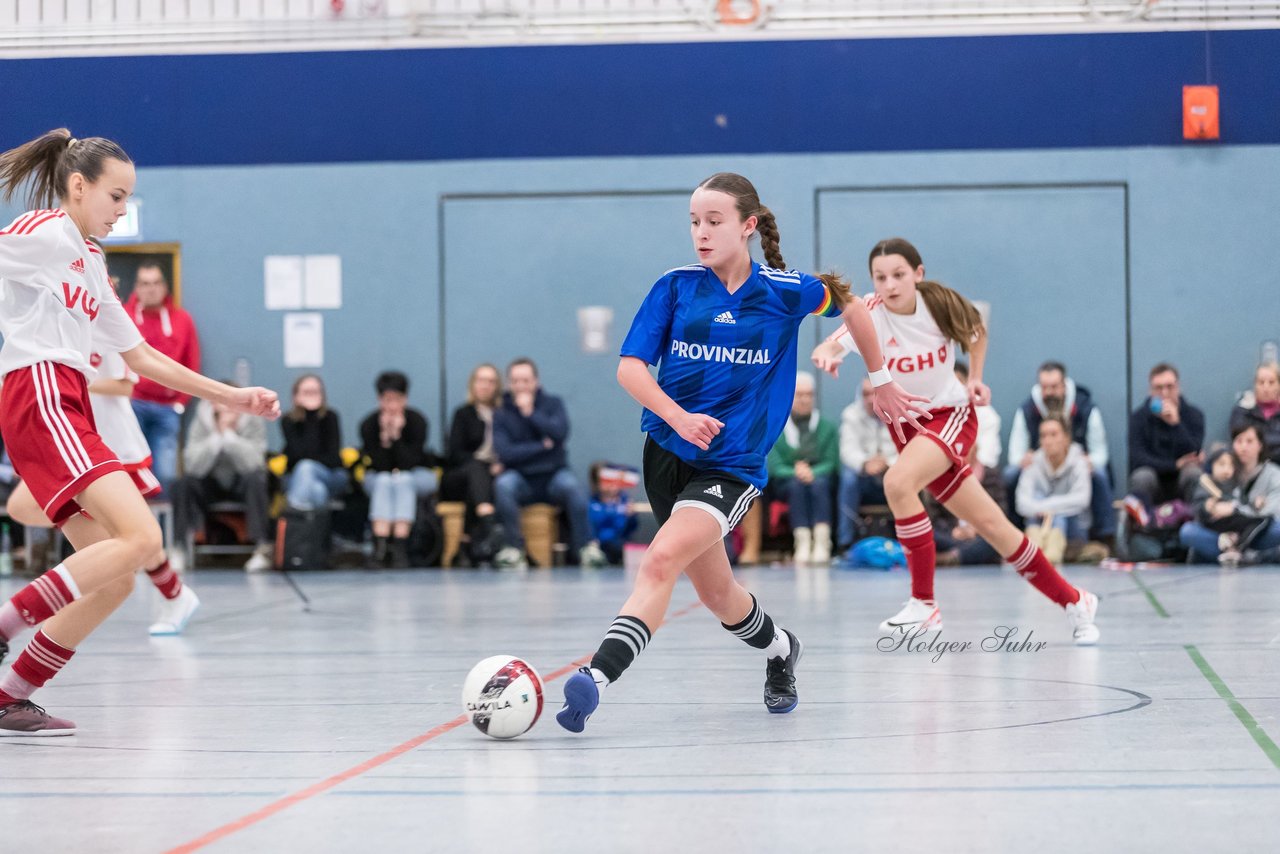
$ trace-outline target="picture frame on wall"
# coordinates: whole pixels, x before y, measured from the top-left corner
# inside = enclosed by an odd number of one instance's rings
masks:
[[[137,268],[144,263],[153,261],[159,264],[169,284],[174,306],[182,306],[181,257],[181,244],[174,242],[157,242],[122,245],[109,245],[105,247],[108,271],[121,303],[127,302],[132,293]]]

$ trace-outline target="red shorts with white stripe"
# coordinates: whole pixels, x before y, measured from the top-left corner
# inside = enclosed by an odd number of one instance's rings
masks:
[[[150,468],[151,462],[151,457],[147,457],[144,461],[136,463],[124,463],[123,468],[129,474],[142,497],[149,498],[161,492],[162,486]]]
[[[939,446],[951,461],[951,465],[944,474],[928,484],[928,491],[941,502],[949,500],[972,471],[966,460],[975,443],[978,429],[977,418],[972,406],[966,405],[962,407],[950,407],[930,410],[933,419],[921,422],[926,429],[920,432],[908,423],[901,424],[907,441],[900,442],[894,430],[890,429],[890,434],[899,452],[917,435],[925,436]]]
[[[50,520],[57,526],[81,510],[75,499],[89,484],[109,473],[124,469],[116,455],[97,434],[84,375],[77,370],[51,361],[13,370],[5,376],[0,395],[0,432],[14,468]]]

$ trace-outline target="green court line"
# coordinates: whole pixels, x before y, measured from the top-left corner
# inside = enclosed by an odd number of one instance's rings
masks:
[[[1226,702],[1231,710],[1244,726],[1254,740],[1276,767],[1280,770],[1280,748],[1276,744],[1258,724],[1252,716],[1240,703],[1194,645],[1187,645],[1183,647],[1204,676]]]
[[[1130,577],[1134,582],[1142,591],[1150,603],[1159,615],[1164,618],[1168,618],[1170,615],[1153,593],[1141,579],[1137,571],[1129,572]]]

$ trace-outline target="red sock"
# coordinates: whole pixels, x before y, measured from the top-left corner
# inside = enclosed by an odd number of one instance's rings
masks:
[[[38,631],[29,644],[14,662],[12,668],[0,681],[0,705],[27,699],[35,689],[42,687],[69,662],[75,651],[62,646],[51,639],[42,631]]]
[[[154,585],[165,598],[169,600],[177,599],[183,588],[181,577],[171,569],[169,561],[165,559],[160,565],[145,571]]]
[[[60,564],[25,586],[7,603],[0,607],[0,637],[10,639],[26,627],[38,625],[81,596],[67,569]]]
[[[1015,569],[1018,573],[1044,595],[1061,606],[1076,603],[1079,599],[1079,591],[1067,582],[1047,559],[1040,548],[1024,537],[1018,548],[1009,556],[1005,558]]]
[[[933,585],[936,562],[936,550],[931,523],[926,513],[922,512],[914,516],[902,519],[895,519],[895,530],[897,538],[904,549],[912,581],[912,597],[932,602],[934,596]]]

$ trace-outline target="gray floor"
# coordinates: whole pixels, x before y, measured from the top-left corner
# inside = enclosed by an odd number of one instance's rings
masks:
[[[205,605],[183,639],[148,639],[149,595],[136,595],[37,699],[80,725],[77,738],[0,742],[0,819],[7,850],[120,852],[453,851],[1138,851],[1275,850],[1280,821],[1280,693],[1280,572],[1179,567],[1132,574],[1074,567],[1069,576],[1102,595],[1100,647],[1071,647],[1065,617],[1007,569],[942,570],[938,580],[948,641],[972,643],[972,649],[942,653],[877,650],[875,625],[907,596],[906,573],[763,569],[740,574],[770,612],[805,639],[800,708],[790,716],[768,716],[761,703],[762,657],[724,633],[682,583],[669,622],[578,737],[560,730],[553,719],[565,669],[593,648],[630,586],[621,571],[343,573],[300,575],[316,606],[306,614],[280,577],[204,571],[193,578]],[[550,683],[544,719],[520,740],[499,743],[460,723],[459,686],[471,663],[496,652],[526,656]],[[980,645],[1000,625],[1048,644],[1038,651],[985,652]]]

